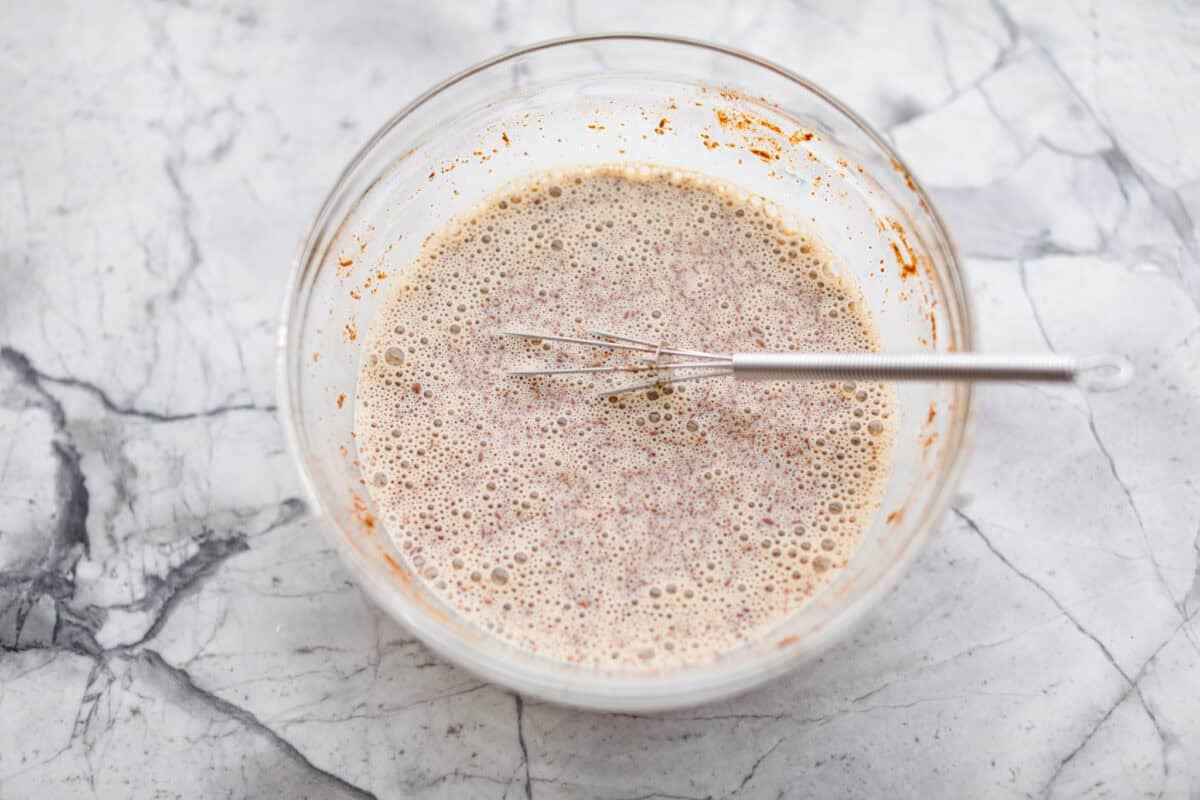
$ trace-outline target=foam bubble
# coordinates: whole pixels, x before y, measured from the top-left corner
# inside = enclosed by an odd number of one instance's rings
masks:
[[[371,327],[357,388],[355,430],[361,471],[388,531],[430,587],[479,626],[528,649],[562,660],[636,670],[710,659],[762,634],[835,578],[855,550],[878,505],[890,469],[894,392],[883,384],[700,382],[596,401],[593,391],[629,382],[629,375],[523,380],[498,378],[500,368],[589,366],[601,356],[593,351],[494,337],[508,328],[579,334],[593,328],[710,350],[877,350],[875,328],[859,290],[839,276],[832,253],[786,209],[714,180],[642,164],[536,175],[496,196],[428,241]]]

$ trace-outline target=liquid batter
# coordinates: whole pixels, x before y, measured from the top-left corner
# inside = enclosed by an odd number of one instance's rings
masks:
[[[857,351],[878,349],[875,327],[860,291],[831,269],[832,253],[809,231],[788,229],[762,200],[714,179],[649,167],[613,167],[533,176],[496,196],[428,241],[371,327],[356,394],[356,443],[365,481],[386,528],[411,565],[445,601],[486,630],[550,658],[604,667],[646,669],[712,660],[779,622],[834,579],[853,553],[878,508],[892,459],[894,393],[884,384],[700,381],[602,400],[594,392],[631,382],[631,376],[504,378],[505,369],[596,365],[606,359],[604,352],[496,337],[508,329],[579,335],[598,328],[680,347],[729,352],[752,350]]]

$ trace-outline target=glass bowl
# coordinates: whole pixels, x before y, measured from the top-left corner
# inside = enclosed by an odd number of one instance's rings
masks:
[[[899,422],[893,469],[883,502],[859,549],[834,583],[762,637],[709,662],[655,671],[608,670],[565,663],[519,649],[458,615],[424,585],[382,529],[356,465],[352,396],[369,323],[426,237],[513,179],[532,171],[592,163],[648,162],[717,176],[764,197],[779,213],[794,215],[815,228],[840,258],[872,307],[884,349],[893,352],[967,352],[972,346],[970,313],[957,254],[929,199],[882,137],[824,90],[779,67],[731,49],[695,41],[648,35],[602,35],[550,41],[484,62],[425,93],[393,117],[350,162],[323,204],[292,267],[278,338],[278,390],[285,435],[313,512],[356,580],[384,610],[445,659],[489,681],[551,702],[601,710],[641,712],[694,705],[744,692],[826,650],[842,638],[898,582],[937,527],[963,465],[973,405],[968,384],[898,384]]]

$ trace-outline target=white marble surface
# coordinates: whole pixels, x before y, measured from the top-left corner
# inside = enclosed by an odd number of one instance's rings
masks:
[[[0,797],[558,798],[1200,796],[1200,268],[1194,219],[1200,211],[1200,11],[1186,4],[973,2],[661,2],[289,3],[207,2],[0,3],[0,638]],[[734,43],[823,82],[887,132],[934,193],[965,254],[987,348],[1125,352],[1141,371],[1136,389],[1103,397],[1017,385],[984,389],[976,454],[953,512],[915,570],[859,634],[812,667],[735,702],[655,717],[589,715],[516,699],[438,661],[366,602],[307,519],[273,413],[272,332],[289,256],[325,188],[358,145],[401,103],[450,72],[507,47],[559,34],[619,28],[665,31]]]

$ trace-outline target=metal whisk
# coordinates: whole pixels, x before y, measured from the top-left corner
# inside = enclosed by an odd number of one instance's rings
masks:
[[[1127,385],[1132,378],[1132,365],[1119,356],[1100,356],[1077,359],[1067,355],[998,355],[971,353],[917,354],[761,352],[723,354],[675,348],[659,343],[601,331],[589,331],[590,338],[507,330],[502,336],[640,353],[648,356],[632,363],[568,368],[507,371],[505,375],[517,377],[618,373],[651,373],[655,379],[597,393],[600,398],[694,380],[728,376],[743,380],[962,381],[1074,382],[1089,391],[1110,391]]]

